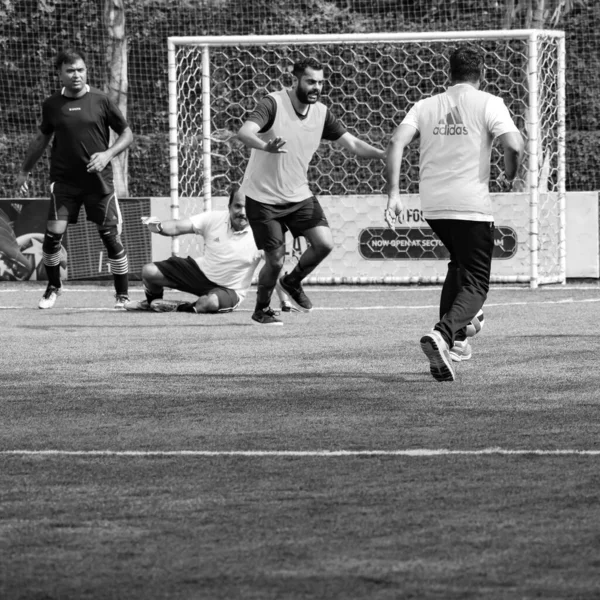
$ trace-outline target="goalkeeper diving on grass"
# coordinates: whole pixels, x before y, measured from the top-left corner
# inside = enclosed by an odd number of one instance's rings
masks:
[[[246,215],[244,194],[240,193],[238,186],[233,186],[229,197],[228,210],[204,212],[181,219],[162,221],[156,217],[143,217],[143,221],[151,233],[172,237],[189,234],[201,235],[204,240],[204,254],[198,258],[172,256],[166,260],[144,264],[142,270],[142,280],[146,298],[141,301],[130,301],[124,306],[127,311],[182,312],[195,313],[224,313],[234,311],[244,299],[251,285],[253,275],[263,255],[257,248]],[[193,302],[163,299],[164,288],[170,288],[197,296],[197,300]]]

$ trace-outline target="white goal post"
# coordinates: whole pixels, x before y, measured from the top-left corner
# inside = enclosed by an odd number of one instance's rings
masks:
[[[392,132],[415,101],[444,90],[448,83],[448,55],[458,42],[476,42],[485,52],[486,69],[483,89],[503,98],[526,140],[526,157],[513,194],[498,194],[494,199],[507,204],[508,227],[498,227],[499,235],[508,237],[518,260],[508,269],[492,269],[492,282],[527,282],[531,286],[566,282],[565,208],[565,32],[541,30],[504,30],[494,31],[256,36],[168,37],[170,198],[173,218],[213,208],[213,198],[227,196],[230,183],[241,181],[249,152],[233,137],[248,113],[265,94],[292,85],[291,66],[297,58],[312,55],[320,59],[327,69],[324,101],[351,132],[379,147],[386,146]],[[348,156],[334,144],[323,142],[308,171],[312,190],[324,201],[325,210],[346,212],[333,219],[340,226],[371,218],[382,224],[384,182],[380,161],[367,161]],[[308,283],[389,283],[442,282],[445,274],[445,256],[431,254],[419,240],[429,236],[426,222],[413,219],[412,230],[397,231],[398,240],[390,240],[371,223],[364,223],[360,240],[344,240],[345,253],[356,253],[356,258],[340,257],[340,265],[361,259],[364,231],[380,245],[412,246],[412,255],[376,253],[370,264],[347,267],[358,275],[338,277],[333,274],[309,278]],[[409,147],[400,187],[412,196],[418,192],[418,148]],[[492,158],[491,192],[498,192],[493,183],[501,171],[502,155],[495,147]],[[186,239],[174,238],[173,253],[195,250]],[[364,214],[361,198],[380,208],[376,217]],[[527,210],[512,210],[519,196],[529,202]],[[500,236],[496,246],[505,244]]]

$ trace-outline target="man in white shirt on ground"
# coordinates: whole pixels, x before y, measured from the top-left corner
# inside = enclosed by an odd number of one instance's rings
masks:
[[[465,44],[454,50],[450,57],[450,86],[445,92],[417,102],[394,132],[388,147],[385,172],[388,200],[385,217],[391,228],[402,209],[399,188],[399,179],[404,148],[414,139],[420,138],[420,176],[419,191],[422,211],[427,222],[450,253],[450,260],[440,299],[439,320],[431,332],[420,338],[421,348],[429,360],[431,374],[438,381],[454,381],[455,373],[452,362],[471,359],[471,348],[466,335],[466,327],[482,307],[488,294],[494,239],[494,223],[489,186],[491,150],[494,139],[498,139],[504,154],[504,169],[503,180],[509,186],[517,174],[523,152],[523,139],[501,98],[479,90],[483,73],[483,57],[480,49]]]
[[[245,197],[235,186],[231,191],[227,211],[208,211],[181,219],[161,221],[154,216],[144,220],[150,232],[170,237],[188,234],[198,234],[204,237],[204,254],[197,258],[183,258],[172,256],[166,260],[146,264],[142,269],[142,278],[146,299],[140,302],[130,302],[124,307],[130,311],[181,312],[202,313],[221,313],[234,311],[244,299],[251,284],[254,272],[262,257],[262,253],[257,248],[245,213]],[[199,297],[195,302],[176,301],[163,299],[164,287],[183,291]]]

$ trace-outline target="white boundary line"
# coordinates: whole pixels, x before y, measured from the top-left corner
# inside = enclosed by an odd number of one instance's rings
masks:
[[[437,304],[429,305],[384,305],[349,307],[316,307],[312,310],[316,312],[325,311],[361,311],[384,310],[416,310],[438,308]],[[571,298],[556,300],[526,301],[495,303],[486,303],[484,308],[493,307],[528,306],[537,305],[579,304],[586,303],[596,303],[600,302],[600,297],[594,298],[575,299]],[[116,309],[109,307],[54,307],[51,312],[108,312],[116,314],[128,312],[121,309]],[[21,306],[0,306],[0,311],[5,310],[38,310],[37,307],[31,307],[25,308]],[[253,309],[247,308],[241,308],[234,312],[252,312]],[[142,314],[153,314],[155,313],[144,313]]]
[[[306,288],[312,293],[325,293],[333,291],[337,294],[358,293],[379,293],[384,292],[397,293],[412,292],[410,293],[439,291],[442,286],[437,284],[419,286],[401,285],[378,286],[374,285],[357,286],[347,285],[316,286],[311,285]],[[580,291],[600,290],[600,283],[596,285],[585,285],[569,284],[557,286],[543,286],[534,291],[538,292],[568,291]],[[81,288],[64,286],[63,293],[97,293],[103,291],[114,293],[111,286],[97,286],[92,285]],[[43,287],[25,287],[17,288],[0,289],[0,293],[33,293],[38,294],[44,291]],[[531,293],[531,289],[525,286],[501,285],[496,286],[491,284],[490,291],[521,291]],[[141,287],[129,289],[130,294],[143,293],[143,289]]]
[[[479,450],[421,449],[391,450],[309,450],[305,451],[277,450],[220,451],[198,450],[147,451],[143,450],[45,450],[0,450],[0,456],[59,456],[104,457],[252,457],[348,457],[391,456],[414,457],[449,456],[476,456],[489,455],[516,456],[527,455],[550,456],[600,456],[600,450],[557,449],[553,450],[529,449],[514,450],[499,448],[488,448]]]

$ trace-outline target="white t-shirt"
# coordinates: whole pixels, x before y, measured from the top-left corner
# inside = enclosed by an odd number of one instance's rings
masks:
[[[410,110],[402,122],[417,129],[420,134],[420,178],[419,191],[422,211],[426,219],[458,219],[482,221],[493,221],[492,206],[489,185],[491,148],[494,138],[506,133],[518,131],[502,99],[477,89],[465,82],[452,86],[445,92],[417,102]]]
[[[209,211],[194,215],[190,217],[195,233],[202,235],[204,239],[204,255],[195,259],[199,267],[209,280],[222,286],[235,290],[239,297],[243,300],[251,283],[254,272],[263,254],[257,249],[252,232],[249,226],[239,232],[235,231],[230,224],[229,210],[225,211]]]
[[[242,193],[259,202],[271,205],[299,202],[305,200],[313,195],[309,188],[307,176],[309,163],[320,144],[327,112],[326,106],[319,102],[310,105],[306,117],[302,119],[298,117],[287,91],[284,90],[270,94],[276,102],[277,108],[274,123],[267,132],[257,134],[263,141],[268,141],[278,136],[286,140],[285,153],[273,153],[252,149],[241,186]]]

